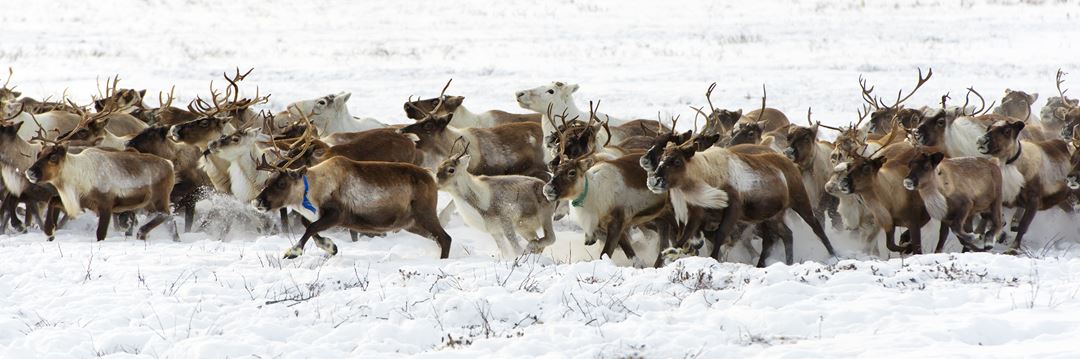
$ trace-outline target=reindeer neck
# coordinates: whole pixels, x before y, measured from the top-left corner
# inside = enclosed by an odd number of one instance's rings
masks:
[[[481,177],[473,175],[463,169],[453,178],[453,182],[448,190],[451,195],[458,197],[472,207],[482,211],[490,208],[492,200],[490,190],[486,190],[485,185]]]

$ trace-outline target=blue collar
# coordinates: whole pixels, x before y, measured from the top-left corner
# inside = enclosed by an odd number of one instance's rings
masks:
[[[317,210],[310,201],[308,197],[309,189],[309,185],[308,180],[306,174],[302,176],[302,179],[304,187],[304,191],[302,201],[302,207],[309,210],[313,213],[317,213]]]
[[[589,180],[587,176],[584,176],[585,183],[584,184],[584,189],[581,194],[571,201],[571,205],[574,207],[582,207],[584,201],[588,193],[589,187]]]

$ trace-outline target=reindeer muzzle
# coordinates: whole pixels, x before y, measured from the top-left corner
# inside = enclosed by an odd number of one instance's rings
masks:
[[[550,184],[546,184],[543,188],[543,193],[546,198],[550,201],[555,201],[559,198],[554,187],[549,183]]]
[[[1077,175],[1069,175],[1066,179],[1066,184],[1069,189],[1074,190],[1080,190],[1080,177],[1079,179]]]
[[[911,191],[916,190],[916,189],[918,185],[918,181],[910,177],[904,179],[903,184],[903,185],[907,190]]]
[[[28,181],[35,184],[39,182],[40,175],[36,169],[32,168],[25,172],[25,175]]]
[[[1073,134],[1073,130],[1072,126],[1066,125],[1063,129],[1062,127],[1061,134],[1062,138],[1067,139],[1071,139]]]
[[[850,177],[845,177],[838,183],[838,188],[841,193],[848,194],[854,194],[854,187],[853,182]]]
[[[788,158],[793,161],[796,159],[797,153],[795,149],[793,148],[786,148],[788,149],[784,149],[783,154]]]
[[[269,211],[270,207],[268,203],[261,198],[255,198],[257,199],[253,199],[251,203],[254,208],[259,211]]]
[[[992,147],[991,142],[985,135],[980,137],[976,140],[977,150],[982,154],[990,154],[992,151]]]
[[[654,176],[649,176],[646,183],[649,190],[653,192],[658,194],[662,194],[667,191],[668,187],[666,180],[660,177]]]

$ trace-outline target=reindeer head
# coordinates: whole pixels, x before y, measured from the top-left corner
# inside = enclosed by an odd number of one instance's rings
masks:
[[[469,143],[460,137],[454,143],[451,148],[451,155],[442,161],[438,167],[436,173],[436,178],[440,186],[445,186],[452,180],[458,176],[468,176],[468,168],[470,163],[471,157],[468,153]],[[464,144],[460,152],[453,151],[460,143]]]
[[[903,181],[903,185],[907,190],[912,191],[917,190],[921,184],[930,182],[924,179],[935,174],[934,170],[937,166],[944,158],[944,153],[938,152],[928,153],[924,151],[919,151],[908,163],[909,172]]]
[[[761,142],[763,129],[760,123],[756,122],[746,122],[742,123],[737,123],[732,130],[732,137],[729,146],[732,146],[742,144],[756,144]]]
[[[95,100],[94,105],[96,111],[103,111],[110,106],[120,109],[129,108],[143,108],[143,98],[145,95],[146,90],[122,89],[117,89],[108,97]]]
[[[1020,144],[1019,140],[1020,132],[1025,128],[1025,122],[1021,121],[1013,121],[1001,120],[996,122],[988,128],[987,132],[977,140],[978,151],[983,154],[1001,158],[1008,158],[1014,156],[1019,149]]]
[[[543,192],[546,198],[550,201],[555,201],[561,199],[568,199],[578,195],[582,190],[583,179],[589,169],[596,163],[592,156],[585,156],[578,158],[563,158],[553,172],[551,178],[543,188]]]
[[[269,136],[265,135],[255,128],[248,128],[239,130],[229,135],[224,135],[216,140],[209,143],[207,147],[207,152],[215,155],[223,159],[231,160],[240,158],[240,156],[248,154],[256,145],[259,140],[265,141],[269,140]]]
[[[809,127],[805,127],[792,125],[788,129],[786,134],[788,146],[783,150],[783,154],[797,164],[804,168],[813,159],[811,155],[817,145],[817,140],[819,124],[815,123]]]
[[[168,137],[177,142],[200,146],[220,137],[229,121],[227,117],[206,116],[195,120],[171,126]]]
[[[698,150],[692,141],[678,146],[669,146],[665,148],[654,171],[649,172],[646,184],[651,191],[658,194],[664,193],[673,186],[678,186],[682,181],[686,175],[686,165]]]
[[[429,113],[436,115],[444,115],[454,113],[463,102],[464,96],[452,96],[445,95],[427,99],[420,99],[413,101],[409,101],[402,105],[407,117],[414,120],[422,120]]]
[[[859,156],[855,156],[852,160],[842,163],[835,167],[832,175],[826,185],[826,190],[831,193],[836,194],[854,194],[869,190],[878,172],[886,161],[885,157],[871,158]]]
[[[542,113],[547,110],[551,103],[558,109],[568,108],[573,102],[572,94],[579,89],[579,85],[560,82],[552,82],[551,84],[537,87],[532,89],[520,91],[516,92],[516,99],[520,107]]]
[[[924,146],[934,146],[943,145],[945,140],[945,131],[955,118],[947,115],[947,111],[942,110],[931,116],[928,116],[922,119],[915,128],[913,136],[918,144]]]
[[[170,127],[158,125],[154,125],[143,130],[127,141],[125,146],[138,152],[155,154],[170,153],[173,146],[172,142],[168,137]]]
[[[420,138],[420,144],[428,143],[432,143],[432,139],[443,134],[453,117],[453,113],[444,115],[429,117],[412,124],[402,127],[398,132],[414,134]]]
[[[1001,100],[1001,108],[1004,112],[1002,114],[1011,116],[1023,120],[1027,120],[1030,116],[1031,106],[1035,103],[1038,98],[1038,93],[1029,94],[1023,91],[1015,91],[1007,88],[1004,95]]]
[[[26,172],[26,178],[32,183],[49,183],[57,178],[61,167],[66,159],[67,155],[67,146],[62,144],[48,144],[40,151],[36,160]]]
[[[692,131],[687,131],[680,134],[675,132],[673,121],[672,131],[668,132],[662,132],[656,135],[653,145],[643,154],[639,160],[640,166],[648,172],[654,171],[658,163],[663,152],[669,143],[677,145],[681,145],[687,141],[692,137]]]
[[[105,128],[109,120],[107,117],[96,119],[91,119],[81,124],[67,133],[62,134],[57,138],[66,142],[69,146],[86,147],[93,147],[99,145],[105,136]]]
[[[273,172],[266,182],[266,186],[260,192],[252,202],[253,206],[260,211],[267,211],[276,209],[295,204],[301,203],[304,191],[303,177],[306,175],[307,167],[302,167],[297,169],[288,169],[280,168],[272,170]]]

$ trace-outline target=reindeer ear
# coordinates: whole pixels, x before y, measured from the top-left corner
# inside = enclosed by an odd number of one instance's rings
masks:
[[[351,92],[341,92],[343,93],[339,93],[336,97],[335,100],[340,100],[340,103],[345,103],[349,100],[351,96]]]
[[[1014,91],[1010,90],[1012,89],[1006,88],[1004,91],[1006,95],[1010,94]]]
[[[817,121],[811,126],[809,128],[812,134],[814,139],[817,139],[820,122],[821,121]]]
[[[686,160],[688,160],[693,157],[693,156],[696,152],[696,148],[693,146],[684,146],[679,148],[679,149]]]
[[[468,168],[468,166],[471,160],[471,155],[466,154],[464,155],[458,159],[458,166],[464,168]]]
[[[1008,125],[1010,126],[1014,129],[1016,133],[1018,133],[1022,130],[1023,130],[1026,124],[1022,121],[1016,121]]]
[[[1064,121],[1066,116],[1067,110],[1065,107],[1059,107],[1054,109],[1053,113],[1053,117],[1060,120]]]
[[[887,160],[887,158],[883,156],[882,156],[870,160],[870,163],[871,167],[875,172],[881,168]]]
[[[579,89],[579,85],[575,84],[570,84],[569,83],[568,88],[570,91],[570,93],[574,93]]]
[[[12,91],[13,96],[17,98],[21,96],[21,92],[16,91]]]
[[[20,122],[15,122],[13,127],[15,132],[18,132],[20,128],[24,125],[24,122],[22,121],[18,121]]]
[[[444,127],[446,126],[452,121],[453,117],[453,113],[450,113],[440,119],[438,119],[441,126]]]
[[[145,97],[146,89],[142,89],[144,90],[139,90],[138,93],[141,99]]]
[[[273,140],[272,136],[264,133],[260,132],[256,134],[255,140],[257,141],[264,142],[271,141]]]
[[[710,147],[717,143],[718,142],[720,138],[720,134],[716,133],[718,134],[714,134],[703,136],[700,144],[705,148]]]
[[[102,99],[98,99],[100,100],[94,100],[93,105],[94,103],[95,110],[99,112],[104,108],[104,100]]]
[[[691,138],[693,135],[693,131],[691,130],[687,130],[687,131],[679,135],[678,135],[676,139],[678,143],[676,144],[680,144]]]
[[[100,130],[105,128],[110,118],[105,118],[94,122],[90,123],[91,128],[95,130]]]
[[[928,156],[933,167],[936,167],[944,158],[944,153],[940,152],[935,152],[931,154]]]
[[[1034,104],[1038,99],[1039,98],[1039,94],[1037,93],[1033,93],[1029,95],[1028,96],[1028,101],[1030,104]]]

